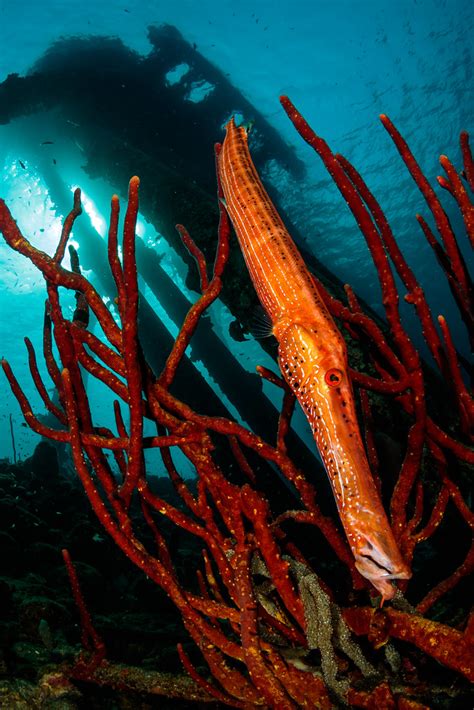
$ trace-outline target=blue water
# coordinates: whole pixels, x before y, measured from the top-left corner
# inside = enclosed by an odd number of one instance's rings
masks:
[[[377,196],[413,269],[426,289],[435,314],[442,313],[449,317],[460,351],[468,350],[454,307],[413,215],[428,212],[422,198],[413,184],[377,117],[382,112],[389,115],[402,132],[431,182],[440,171],[436,158],[443,152],[459,163],[458,135],[461,129],[474,131],[474,97],[472,43],[474,32],[474,4],[468,1],[413,0],[278,2],[217,2],[210,0],[186,2],[21,2],[4,1],[0,6],[2,41],[0,56],[0,82],[13,72],[23,76],[54,40],[67,36],[105,35],[119,37],[126,45],[144,55],[151,51],[146,32],[150,24],[171,23],[208,59],[215,64],[296,150],[309,169],[304,182],[269,174],[284,193],[283,205],[304,236],[307,247],[341,279],[348,282],[379,312],[380,293],[365,243],[340,197],[317,159],[299,138],[277,102],[279,94],[288,94],[320,135],[358,167]],[[45,285],[34,269],[0,243],[0,353],[8,359],[35,405],[42,411],[29,380],[22,340],[26,333],[40,347]],[[30,130],[28,122],[17,121],[14,137],[11,128],[0,126],[0,193],[33,243],[51,252],[61,226],[38,174],[18,167],[22,131]],[[39,439],[21,424],[21,416],[3,376],[0,380],[0,457],[12,457],[9,417],[13,419],[18,452],[23,458],[30,454]],[[67,157],[68,173],[64,178],[85,188],[90,212],[101,232],[105,229],[105,199],[117,189],[112,184],[87,178],[81,170],[80,146],[71,146]],[[265,359],[257,344],[240,344],[228,343],[249,370]],[[184,266],[165,250],[162,261],[179,284],[185,276]],[[212,314],[217,332],[225,339],[230,316],[221,309]],[[407,312],[409,330],[420,343],[416,323]],[[152,227],[142,226],[147,239],[153,240]]]

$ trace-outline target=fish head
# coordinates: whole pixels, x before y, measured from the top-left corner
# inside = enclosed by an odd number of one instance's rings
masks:
[[[319,334],[321,329],[293,322],[279,336],[279,360],[284,377],[296,395],[311,426],[318,449],[332,487],[342,524],[355,559],[356,568],[377,589],[384,599],[390,599],[396,594],[391,580],[410,578],[411,574],[400,553],[372,476],[360,432],[350,377],[345,342],[337,329],[326,328],[322,338]]]

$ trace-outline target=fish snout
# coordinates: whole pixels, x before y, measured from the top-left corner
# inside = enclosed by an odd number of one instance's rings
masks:
[[[392,599],[397,589],[392,585],[391,580],[402,579],[408,579],[412,576],[410,570],[402,558],[393,540],[394,549],[391,555],[387,550],[387,541],[384,539],[380,541],[373,539],[364,538],[362,545],[355,554],[355,565],[358,570],[379,592],[382,596],[384,601]]]

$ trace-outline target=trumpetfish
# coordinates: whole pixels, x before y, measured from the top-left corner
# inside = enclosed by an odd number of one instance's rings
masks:
[[[252,281],[260,301],[272,324],[272,332],[278,342],[279,366],[284,378],[296,396],[310,424],[317,447],[330,481],[341,521],[358,570],[382,594],[382,601],[393,598],[395,589],[390,580],[409,579],[411,573],[400,553],[372,476],[359,429],[352,387],[348,371],[347,347],[344,340],[320,295],[315,281],[265,189],[254,165],[249,151],[246,128],[236,125],[233,117],[226,126],[226,135],[218,156],[218,171],[224,197],[224,203],[232,223]]]

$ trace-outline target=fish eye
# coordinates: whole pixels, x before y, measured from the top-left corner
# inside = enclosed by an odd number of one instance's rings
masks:
[[[327,385],[331,387],[337,387],[341,385],[343,375],[342,371],[337,368],[330,368],[325,374],[324,378]]]

